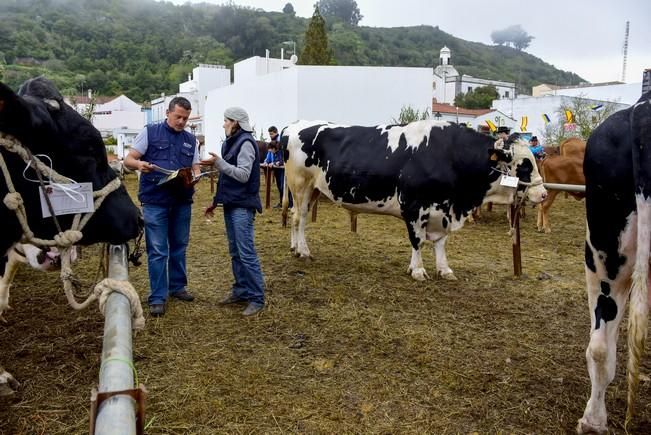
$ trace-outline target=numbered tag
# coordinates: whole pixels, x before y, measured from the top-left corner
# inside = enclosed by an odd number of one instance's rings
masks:
[[[504,174],[501,178],[500,185],[510,187],[517,188],[519,180],[519,179],[520,178],[511,176],[505,175]]]
[[[55,215],[60,215],[94,212],[93,192],[92,183],[72,183],[63,185],[50,185],[45,187],[45,191],[49,198],[53,208]],[[40,199],[43,218],[50,217],[51,214],[45,198],[43,189],[40,189]]]

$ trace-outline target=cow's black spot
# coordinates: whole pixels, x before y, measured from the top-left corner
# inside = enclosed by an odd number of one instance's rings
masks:
[[[617,314],[617,306],[615,301],[610,296],[606,296],[602,294],[599,296],[595,310],[595,329],[599,329],[600,325],[600,320],[604,320],[606,322],[614,320]]]
[[[421,228],[426,228],[428,223],[429,222],[425,221],[421,223]]]
[[[442,224],[443,228],[447,228],[448,224],[448,219],[444,217],[442,220]]]
[[[596,267],[595,265],[593,253],[587,241],[585,243],[585,263],[588,268],[591,272],[596,273]]]
[[[609,296],[611,291],[610,284],[604,281],[601,281],[601,291],[603,295]]]
[[[531,182],[531,175],[533,171],[533,166],[532,162],[528,159],[524,159],[516,168],[516,175],[520,181],[527,182]],[[523,185],[519,185],[517,190],[522,191],[527,187]]]
[[[6,265],[8,261],[8,257],[7,255],[3,255],[0,259],[0,276],[4,276],[5,271],[6,269]]]

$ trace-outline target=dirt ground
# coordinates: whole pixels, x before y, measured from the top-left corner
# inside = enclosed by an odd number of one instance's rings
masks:
[[[240,309],[217,307],[217,301],[229,290],[232,280],[221,212],[210,222],[200,212],[210,201],[210,184],[203,180],[196,196],[188,261],[190,289],[198,297],[194,303],[171,301],[163,318],[148,318],[145,330],[134,338],[134,357],[139,379],[150,391],[146,417],[148,434],[278,433],[539,433],[572,433],[590,392],[584,354],[590,328],[583,274],[584,203],[559,196],[551,212],[552,234],[535,232],[535,211],[530,209],[522,224],[523,278],[512,276],[512,258],[504,208],[497,206],[477,224],[469,224],[449,238],[448,258],[459,281],[414,282],[406,272],[411,254],[403,222],[391,217],[359,215],[358,233],[350,233],[348,213],[324,201],[319,204],[318,222],[308,224],[307,238],[315,261],[305,263],[289,255],[289,230],[280,226],[280,210],[266,210],[256,220],[256,242],[267,284],[268,306],[257,318],[242,318]],[[0,433],[59,434],[87,433],[90,389],[97,383],[104,321],[96,307],[77,313],[68,307],[56,274],[44,274],[22,269],[12,290],[12,310],[5,314],[8,324],[0,324],[0,363],[23,384],[17,397],[0,402]],[[610,429],[623,434],[626,394],[624,370],[625,339],[620,339],[617,375],[607,394]],[[643,380],[631,433],[651,433],[651,382]],[[97,265],[97,248],[87,248],[78,267],[82,278],[90,283]],[[146,265],[130,270],[130,278],[145,302],[148,290]],[[429,275],[435,276],[434,254],[428,247],[423,256]],[[648,358],[641,369],[645,376],[651,371]],[[136,189],[135,178],[127,178],[131,192]]]

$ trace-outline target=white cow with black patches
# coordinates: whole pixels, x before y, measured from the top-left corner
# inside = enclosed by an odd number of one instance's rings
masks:
[[[534,203],[540,203],[547,196],[533,158],[526,144],[515,135],[503,142],[460,126],[438,121],[420,121],[405,125],[383,125],[374,127],[344,126],[325,122],[299,121],[283,129],[281,141],[286,156],[286,181],[294,197],[294,212],[292,220],[291,247],[297,257],[311,257],[305,237],[306,216],[316,189],[336,203],[356,213],[374,213],[391,215],[404,220],[412,247],[412,255],[408,270],[414,279],[423,280],[429,277],[422,263],[421,249],[427,239],[434,242],[438,275],[448,279],[456,279],[446,257],[445,244],[449,233],[462,227],[471,210],[486,201],[509,205],[516,197],[516,189],[500,185],[502,174],[518,176],[521,182],[519,189]],[[285,211],[288,198],[283,199]]]
[[[636,396],[641,358],[646,338],[651,286],[649,268],[651,235],[651,92],[647,92],[634,106],[611,115],[592,134],[587,142],[584,166],[586,185],[586,209],[587,231],[585,249],[585,269],[591,324],[590,340],[586,352],[588,370],[591,380],[591,394],[577,428],[578,433],[607,433],[606,389],[615,376],[617,339],[627,300],[630,300],[628,332],[629,359],[628,364],[628,391],[626,425],[631,421]]]

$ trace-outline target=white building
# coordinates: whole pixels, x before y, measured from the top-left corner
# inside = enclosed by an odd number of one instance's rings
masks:
[[[283,60],[253,57],[234,65],[234,83],[230,86],[218,88],[209,92],[206,107],[205,137],[207,150],[219,152],[224,137],[223,124],[223,111],[230,106],[241,106],[248,111],[257,138],[267,137],[267,129],[273,125],[280,129],[298,119],[324,120],[351,125],[367,125],[386,124],[397,118],[403,105],[423,111],[431,106],[431,68],[336,66],[299,66]]]
[[[632,83],[611,82],[607,83],[590,84],[579,86],[565,87],[561,87],[543,84],[536,87],[532,88],[532,94],[541,96],[550,95],[577,97],[582,97],[594,100],[598,100],[632,105],[639,99],[642,94],[642,82]]]
[[[91,104],[94,104],[91,121],[95,127],[99,130],[103,137],[108,137],[113,135],[113,131],[117,129],[138,130],[143,128],[145,124],[145,114],[142,109],[142,106],[136,103],[124,95],[115,98],[105,97],[97,97],[93,98],[89,89],[87,97],[74,97],[70,100],[65,101],[74,108],[77,112],[85,116],[91,108]]]
[[[199,64],[188,77],[188,81],[179,84],[179,93],[173,95],[165,96],[163,93],[160,98],[152,100],[152,122],[154,123],[163,121],[166,117],[166,112],[172,99],[177,96],[187,98],[190,102],[192,107],[192,111],[189,119],[188,126],[191,132],[197,135],[203,134],[205,129],[204,125],[205,119],[205,105],[208,93],[213,89],[229,85],[231,71],[222,65]]]
[[[498,93],[500,99],[510,99],[515,98],[515,84],[510,82],[482,79],[467,75],[460,75],[451,63],[451,53],[450,49],[444,46],[440,51],[439,65],[434,68],[432,88],[433,86],[432,98],[437,103],[441,103],[454,104],[455,97],[460,94],[465,94],[477,88],[491,85],[495,87]]]

